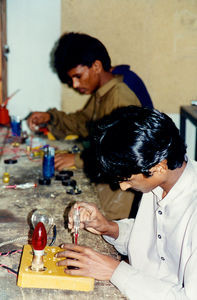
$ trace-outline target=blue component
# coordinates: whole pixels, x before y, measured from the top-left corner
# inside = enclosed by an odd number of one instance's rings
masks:
[[[12,121],[11,123],[12,133],[13,136],[20,136],[21,134],[21,123],[16,121]]]
[[[53,177],[55,172],[54,167],[54,152],[55,154],[54,148],[50,147],[46,148],[44,155],[43,162],[43,177],[45,178],[49,178]]]

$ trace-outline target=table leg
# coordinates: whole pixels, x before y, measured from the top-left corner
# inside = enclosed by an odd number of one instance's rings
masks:
[[[196,136],[195,149],[195,159],[197,162],[197,127],[196,129]]]
[[[184,141],[185,143],[185,134],[186,122],[186,118],[183,112],[181,110],[180,119],[180,134]]]

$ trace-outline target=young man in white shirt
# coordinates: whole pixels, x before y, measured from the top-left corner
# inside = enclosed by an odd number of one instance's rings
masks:
[[[92,203],[80,203],[80,211],[81,227],[96,234],[100,234],[122,254],[128,255],[129,263],[118,261],[111,257],[99,253],[87,247],[67,244],[61,246],[65,250],[57,256],[62,257],[68,257],[58,265],[75,266],[79,269],[65,269],[66,274],[89,276],[101,280],[110,280],[124,295],[133,300],[189,300],[197,300],[197,178],[197,162],[189,160],[185,155],[186,148],[173,121],[166,115],[155,110],[132,106],[115,110],[109,117],[106,117],[97,124],[97,135],[95,139],[98,152],[98,161],[102,172],[113,180],[119,182],[121,189],[126,190],[130,188],[144,193],[135,219],[125,219],[115,222],[107,220]],[[69,228],[73,229],[73,207],[69,215]],[[76,202],[74,207],[79,206]]]

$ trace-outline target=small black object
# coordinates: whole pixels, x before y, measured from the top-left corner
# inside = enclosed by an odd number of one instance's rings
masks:
[[[73,171],[67,170],[63,170],[58,173],[61,175],[68,175],[70,177],[74,176],[73,175]]]
[[[49,178],[39,178],[39,180],[38,181],[40,185],[50,185],[51,183],[51,179]]]
[[[74,153],[80,153],[81,152],[78,146],[76,145],[75,144],[72,148],[71,152]]]
[[[76,183],[77,184],[75,180],[67,179],[68,180],[63,180],[62,183],[62,185],[67,186],[76,187]]]
[[[70,178],[70,176],[66,174],[58,174],[55,176],[55,180],[63,181],[64,180],[69,180]]]
[[[81,190],[77,187],[73,187],[69,186],[66,188],[66,193],[69,194],[74,195],[81,194]]]
[[[15,159],[8,159],[4,160],[4,163],[7,164],[13,164],[17,163],[17,160]]]

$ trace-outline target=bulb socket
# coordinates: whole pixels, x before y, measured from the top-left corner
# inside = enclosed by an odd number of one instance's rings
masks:
[[[43,258],[44,252],[44,250],[34,250],[34,252],[31,268],[32,271],[44,271],[47,269],[44,266]]]

